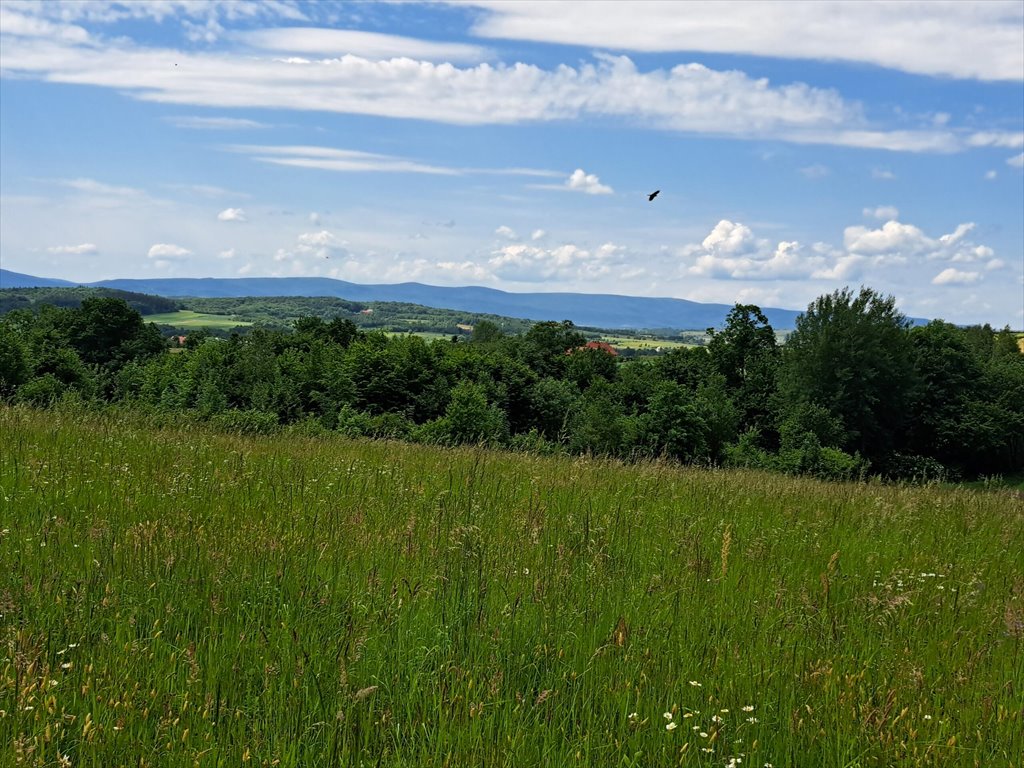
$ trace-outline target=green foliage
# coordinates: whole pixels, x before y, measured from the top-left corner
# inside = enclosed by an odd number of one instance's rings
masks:
[[[825,409],[841,423],[844,433],[841,449],[860,452],[867,457],[882,457],[891,451],[902,439],[916,380],[906,318],[897,311],[893,297],[884,297],[867,288],[862,288],[856,296],[847,288],[819,298],[798,318],[796,329],[787,341],[780,377],[780,395],[783,411],[810,404]]]
[[[223,339],[201,332],[190,333],[184,347],[169,348],[137,312],[115,298],[87,295],[74,306],[11,310],[0,321],[0,398],[43,405],[72,398],[127,405],[154,414],[173,414],[230,425],[249,412],[269,416],[310,436],[335,430],[348,436],[427,441],[448,444],[479,443],[630,459],[665,457],[688,463],[753,466],[833,478],[855,478],[869,470],[888,478],[937,476],[934,460],[953,478],[1017,472],[1024,466],[1024,360],[1008,330],[997,332],[986,326],[962,329],[939,321],[911,330],[889,300],[863,288],[858,295],[843,290],[814,302],[780,355],[775,335],[757,306],[739,304],[705,348],[676,349],[656,359],[624,361],[599,349],[583,348],[585,335],[571,323],[537,323],[521,336],[511,336],[495,321],[483,320],[470,343],[428,342],[418,336],[361,330],[346,313],[353,307],[325,304],[334,317],[296,317],[291,330],[260,327]]]
[[[450,401],[443,417],[424,425],[416,434],[421,441],[448,445],[471,444],[503,445],[508,439],[508,424],[503,411],[487,402],[485,390],[481,385],[463,381],[452,389]]]

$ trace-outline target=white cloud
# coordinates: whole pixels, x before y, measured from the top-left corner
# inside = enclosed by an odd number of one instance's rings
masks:
[[[546,235],[545,230],[541,229],[535,229],[531,234],[531,240],[535,241],[543,239]]]
[[[96,48],[43,38],[6,38],[3,72],[51,81],[113,88],[144,100],[209,107],[295,109],[409,118],[464,125],[507,124],[611,115],[660,129],[811,143],[929,152],[956,151],[960,141],[953,132],[927,124],[920,130],[885,131],[870,126],[859,103],[846,101],[835,91],[798,83],[775,85],[737,71],[716,71],[696,63],[642,72],[628,57],[596,54],[593,62],[547,69],[525,63],[466,66],[404,58],[376,61],[349,54],[325,59],[271,58],[228,52],[183,52],[115,41]],[[292,165],[310,165],[308,157],[274,161]],[[181,66],[167,67],[171,58]],[[340,164],[321,162],[320,167]]]
[[[558,279],[591,280],[611,276],[614,267],[628,263],[627,248],[608,242],[592,250],[573,243],[566,243],[550,248],[521,244],[511,244],[494,251],[487,263],[491,273],[500,280],[528,283]]]
[[[287,262],[292,265],[294,271],[303,269],[308,258],[325,259],[344,257],[348,254],[348,242],[327,229],[314,232],[301,233],[297,236],[295,245],[287,248],[280,248],[274,253],[273,260],[278,263]]]
[[[821,242],[807,246],[797,241],[772,241],[758,237],[744,224],[722,219],[701,243],[685,246],[680,250],[684,275],[731,280],[850,280],[861,276],[867,268],[894,268],[932,260],[952,262],[990,262],[995,252],[987,246],[974,244],[966,237],[974,227],[973,223],[961,224],[951,233],[932,239],[917,227],[890,220],[877,230],[855,225],[844,230],[844,248],[837,248]],[[875,213],[870,208],[865,213]]]
[[[238,38],[257,48],[297,54],[309,54],[335,57],[353,55],[372,60],[399,58],[403,57],[435,62],[478,62],[490,58],[490,52],[479,46],[460,43],[442,43],[401,36],[354,30],[307,27],[286,27],[265,29],[239,33]]]
[[[863,208],[863,216],[884,220],[893,220],[898,218],[899,214],[899,210],[893,206],[879,206],[875,208]]]
[[[990,170],[985,173],[984,178],[987,180],[992,180],[996,179],[998,175],[997,171],[993,170]]]
[[[174,116],[163,119],[180,128],[203,130],[237,130],[267,128],[267,124],[248,119],[225,117]]]
[[[715,256],[730,256],[753,253],[764,248],[768,241],[757,241],[748,226],[722,219],[713,229],[701,244],[704,249]]]
[[[495,230],[495,234],[502,238],[514,241],[518,239],[517,233],[509,227],[505,225],[501,225]]]
[[[141,197],[145,195],[143,190],[131,187],[110,185],[90,178],[58,179],[58,184],[90,195],[112,197]]]
[[[240,208],[228,208],[218,213],[217,217],[219,221],[228,222],[247,222],[247,217],[244,210]]]
[[[223,250],[218,253],[218,258],[228,260],[233,259],[236,255],[236,250],[237,249],[233,248]]]
[[[613,194],[613,189],[609,186],[601,183],[597,175],[593,174],[587,174],[584,170],[577,168],[565,182],[566,187],[571,190],[583,192],[587,194]]]
[[[812,180],[824,178],[830,174],[830,170],[827,166],[820,164],[814,164],[799,169],[800,173],[807,178]]]
[[[1020,154],[1007,159],[1006,163],[1012,167],[1019,168],[1024,168],[1024,153]]]
[[[872,178],[879,180],[892,180],[896,178],[894,173],[886,169],[874,168],[871,173]]]
[[[251,274],[253,270],[255,265],[251,262],[247,262],[236,270],[236,274],[240,276],[245,276]]]
[[[97,253],[98,249],[96,245],[91,243],[84,243],[76,245],[65,245],[53,246],[46,249],[51,253],[56,254],[81,255],[91,255]]]
[[[250,154],[258,161],[281,165],[344,172],[386,172],[419,173],[445,175],[458,175],[459,171],[455,169],[423,164],[397,157],[354,150],[312,146],[297,146],[233,145],[225,148],[232,151]]]
[[[999,259],[993,259],[987,263],[985,267],[986,271],[993,271],[1005,268],[1006,264],[1003,260]]]
[[[322,220],[320,214],[316,212],[311,212],[308,217],[309,222],[315,226],[320,226]]]
[[[977,282],[981,276],[979,272],[970,272],[960,271],[953,268],[947,268],[935,276],[931,282],[935,285],[965,285]]]
[[[148,258],[153,259],[168,259],[179,258],[191,255],[191,251],[175,244],[158,243],[151,246],[148,252]]]
[[[1024,147],[1024,132],[988,131],[983,132],[977,132],[967,137],[966,144],[973,147],[985,147],[990,146],[994,147],[1011,148],[1009,149]]]
[[[652,52],[695,51],[791,58],[863,62],[919,74],[1011,81],[1024,80],[1024,49],[1019,38],[1024,12],[1017,0],[981,3],[835,2],[798,3],[725,1],[688,4],[684,13],[672,3],[644,1],[602,5],[600,14],[584,4],[564,0],[510,3],[503,0],[477,0],[472,4],[488,9],[472,29],[476,36],[561,43],[596,48]]]

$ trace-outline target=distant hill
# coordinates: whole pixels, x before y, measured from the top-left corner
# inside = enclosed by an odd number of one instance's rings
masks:
[[[82,284],[91,287],[105,287],[169,297],[224,297],[325,296],[364,302],[379,301],[412,303],[429,307],[499,315],[534,320],[572,320],[576,325],[602,328],[666,328],[686,330],[721,326],[732,305],[702,303],[680,299],[635,297],[605,294],[553,293],[512,293],[484,287],[442,287],[413,283],[365,285],[327,278],[197,278],[115,279]],[[0,270],[0,288],[74,286],[70,282],[41,278]],[[792,329],[800,312],[788,309],[762,308],[772,325],[779,330]]]
[[[79,284],[59,279],[44,278],[13,272],[8,270],[0,269],[0,289],[26,288],[45,287],[73,287]]]

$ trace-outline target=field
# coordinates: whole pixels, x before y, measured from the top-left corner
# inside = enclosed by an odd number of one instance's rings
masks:
[[[160,325],[168,325],[180,328],[214,328],[229,329],[241,326],[252,326],[252,322],[234,319],[230,316],[201,313],[189,310],[178,310],[180,311],[149,315],[143,318],[146,322],[150,322]]]
[[[2,765],[51,766],[735,766],[1021,766],[1024,742],[1024,504],[1014,492],[826,483],[754,473],[689,469],[293,436],[253,438],[147,425],[140,417],[3,409],[0,414],[0,736]]]

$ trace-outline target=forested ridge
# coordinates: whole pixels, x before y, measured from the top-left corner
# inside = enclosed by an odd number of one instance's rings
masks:
[[[541,322],[511,336],[491,321],[480,321],[466,341],[434,340],[362,330],[349,318],[300,318],[291,330],[256,329],[224,340],[190,332],[183,348],[171,350],[159,331],[119,296],[86,297],[76,306],[41,305],[7,312],[0,320],[0,398],[44,407],[69,400],[87,405],[122,404],[141,410],[212,421],[223,428],[259,434],[285,429],[314,435],[326,432],[444,444],[482,443],[519,450],[601,455],[627,459],[665,457],[691,463],[756,467],[839,479],[875,474],[895,478],[966,478],[1019,471],[1024,463],[1024,358],[1011,331],[981,326],[962,328],[938,320],[916,328],[896,309],[894,299],[865,288],[841,290],[814,300],[782,346],[759,307],[737,304],[705,347],[676,349],[656,358],[624,361],[593,345],[571,322]]]

